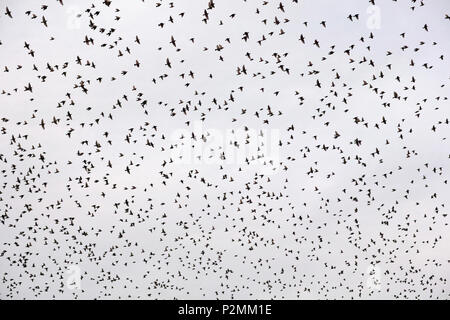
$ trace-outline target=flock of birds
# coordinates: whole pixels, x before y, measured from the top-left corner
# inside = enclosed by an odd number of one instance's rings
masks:
[[[405,0],[377,0],[348,2],[291,0],[180,1],[167,0],[1,1],[0,34],[0,299],[186,299],[311,299],[446,299],[450,298],[449,195],[448,172],[450,168],[448,35],[450,30],[449,3],[445,1]],[[223,132],[224,143],[214,141],[217,131]]]

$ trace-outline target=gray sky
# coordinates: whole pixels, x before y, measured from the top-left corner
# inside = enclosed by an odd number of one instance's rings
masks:
[[[113,0],[109,8],[100,1],[49,1],[46,11],[35,1],[0,1],[0,71],[0,120],[0,156],[0,274],[0,298],[64,298],[235,299],[419,298],[448,299],[449,293],[448,173],[450,156],[448,139],[449,47],[449,1],[424,1],[425,6],[409,1],[376,1],[376,8],[367,1],[283,1],[284,12],[279,9],[280,1],[216,1],[206,24],[202,20],[209,1],[135,1]],[[94,40],[93,46],[83,43],[86,36]],[[30,82],[33,93],[23,90]],[[13,18],[4,14],[8,6]],[[44,15],[49,27],[40,23]],[[81,82],[89,92],[82,93]],[[247,74],[237,72],[245,66]],[[169,43],[174,36],[176,47]]]

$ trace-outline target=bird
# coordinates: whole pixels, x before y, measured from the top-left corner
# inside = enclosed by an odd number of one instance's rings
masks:
[[[6,9],[5,15],[12,19],[12,17],[13,19],[12,14],[9,8],[7,6]]]
[[[0,300],[27,299],[184,299],[261,300],[346,299],[422,300],[449,299],[448,215],[449,145],[449,64],[446,50],[449,16],[441,5],[432,1],[384,1],[382,11],[401,18],[401,22],[379,15],[378,1],[367,0],[368,10],[357,1],[334,2],[276,1],[201,1],[187,5],[182,1],[78,1],[76,7],[60,0],[24,7],[13,1],[4,4],[0,42],[1,61],[0,102]]]

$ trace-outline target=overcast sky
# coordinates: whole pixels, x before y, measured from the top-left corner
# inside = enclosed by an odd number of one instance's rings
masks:
[[[137,1],[113,0],[109,8],[100,1],[29,1],[1,0],[0,5],[0,161],[0,253],[0,298],[179,298],[288,298],[292,299],[337,298],[449,298],[450,248],[448,220],[449,118],[449,21],[450,4],[447,0],[424,1],[425,6],[409,1],[376,1],[375,8],[366,1],[283,1],[284,13],[279,7],[280,1],[216,1],[206,24],[203,20],[209,1]],[[95,42],[89,45],[83,42],[86,36]],[[7,6],[14,18],[4,15]],[[30,82],[33,92],[23,90]],[[45,15],[48,27],[41,22]]]

